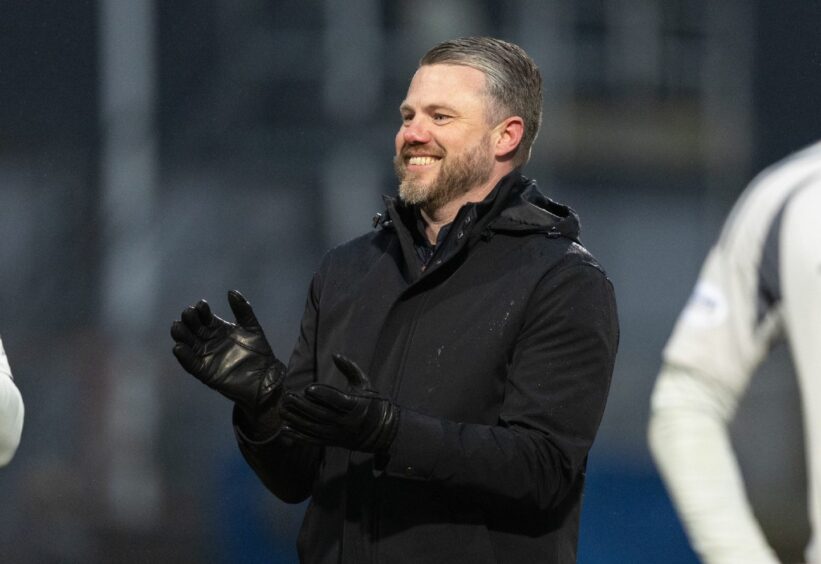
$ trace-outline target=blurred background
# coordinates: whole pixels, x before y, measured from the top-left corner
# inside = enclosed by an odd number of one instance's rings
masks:
[[[540,65],[545,81],[544,125],[526,172],[552,197],[570,205],[582,216],[582,240],[605,266],[617,289],[622,327],[621,345],[607,412],[590,459],[579,558],[580,563],[696,562],[645,447],[648,401],[664,344],[730,204],[758,170],[821,136],[821,8],[816,0],[705,0],[348,0],[0,1],[0,332],[27,409],[22,443],[12,464],[0,470],[0,562],[296,562],[294,542],[304,505],[287,506],[266,492],[242,461],[232,436],[229,402],[183,373],[171,356],[170,324],[184,307],[205,296],[219,315],[229,315],[224,292],[237,287],[251,300],[279,356],[287,358],[296,336],[309,281],[325,250],[368,229],[384,194],[396,190],[391,163],[399,104],[420,56],[435,43],[456,36],[486,34],[520,43]],[[754,379],[732,430],[754,506],[770,540],[785,561],[799,561],[808,535],[800,414],[791,367],[785,353],[779,350]]]

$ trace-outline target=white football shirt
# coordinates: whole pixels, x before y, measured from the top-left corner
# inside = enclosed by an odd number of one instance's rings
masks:
[[[722,233],[707,257],[690,299],[681,313],[663,353],[664,363],[652,396],[648,442],[696,553],[708,563],[739,563],[778,562],[751,511],[727,428],[753,373],[777,339],[785,339],[790,347],[801,390],[808,472],[810,524],[817,539],[821,518],[821,331],[821,141],[763,171],[742,194],[725,223]],[[808,562],[821,563],[813,541],[806,552]]]

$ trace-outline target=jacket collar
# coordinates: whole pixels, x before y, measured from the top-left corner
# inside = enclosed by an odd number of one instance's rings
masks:
[[[540,192],[535,181],[524,176],[516,169],[501,179],[483,202],[467,204],[460,209],[452,225],[459,226],[469,217],[468,223],[473,223],[473,227],[465,227],[471,234],[488,236],[488,232],[529,233],[542,233],[555,237],[566,237],[578,242],[580,231],[578,215],[569,207],[551,200]],[[412,206],[406,204],[396,197],[382,196],[387,212],[374,215],[373,226],[391,229],[415,229],[413,222],[416,215]]]
[[[384,197],[387,212],[374,216],[374,226],[396,232],[408,279],[412,283],[428,277],[449,265],[453,266],[454,260],[482,240],[490,240],[497,232],[514,236],[539,233],[551,237],[565,237],[578,242],[579,224],[577,215],[569,208],[551,200],[540,193],[535,182],[524,177],[517,169],[502,178],[486,199],[480,202],[467,204],[460,208],[444,239],[435,252],[427,267],[423,269],[416,253],[413,234],[416,230],[416,213],[413,207],[393,197]]]

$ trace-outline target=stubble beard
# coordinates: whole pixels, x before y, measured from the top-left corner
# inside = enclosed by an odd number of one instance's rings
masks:
[[[403,153],[394,158],[394,168],[399,182],[399,198],[407,204],[418,205],[427,211],[434,211],[468,192],[473,188],[487,182],[493,170],[493,159],[488,156],[489,136],[485,136],[475,145],[460,155],[442,158],[440,171],[433,180],[426,182],[419,181],[407,172]]]

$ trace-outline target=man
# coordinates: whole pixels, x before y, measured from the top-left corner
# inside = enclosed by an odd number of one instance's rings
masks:
[[[185,369],[235,401],[234,422],[241,452],[268,488],[287,503],[311,499],[297,543],[303,562],[575,562],[585,463],[604,408],[617,346],[618,329],[612,286],[590,254],[578,243],[578,221],[573,211],[544,197],[518,170],[527,161],[541,121],[541,77],[534,63],[520,47],[491,38],[468,38],[441,43],[424,56],[400,107],[402,123],[396,136],[395,168],[400,181],[399,199],[386,198],[387,213],[376,218],[376,230],[328,252],[312,282],[298,342],[287,368],[273,356],[249,304],[235,291],[228,294],[237,324],[216,318],[203,300],[185,311],[172,328],[176,355]]]
[[[816,531],[821,521],[821,459],[821,410],[821,267],[821,142],[764,171],[747,189],[728,218],[717,244],[711,249],[691,298],[680,317],[664,352],[664,362],[653,394],[649,438],[651,449],[696,552],[705,563],[766,563],[778,561],[752,514],[727,429],[751,376],[777,338],[785,338],[790,346],[802,396],[806,452],[808,467],[810,523]],[[821,555],[813,542],[805,555],[810,563],[821,563]]]
[[[19,445],[23,426],[24,408],[21,395],[13,380],[8,360],[0,338],[0,467],[7,465],[13,457]]]

